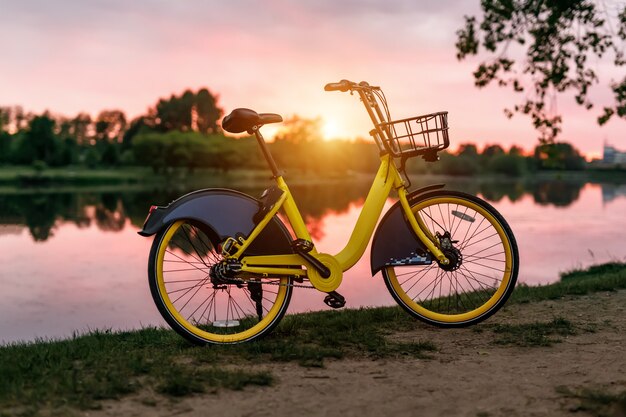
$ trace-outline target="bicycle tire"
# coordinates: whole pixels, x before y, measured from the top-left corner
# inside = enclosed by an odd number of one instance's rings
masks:
[[[257,339],[267,334],[280,322],[286,311],[292,295],[291,279],[287,277],[265,278],[253,281],[225,283],[216,283],[209,274],[211,266],[221,260],[216,250],[217,242],[210,230],[201,224],[188,220],[179,220],[162,229],[154,238],[149,257],[148,278],[152,297],[162,317],[176,332],[192,343],[200,345],[213,344],[220,345],[241,343]],[[180,264],[185,268],[165,269],[166,265]],[[247,300],[252,307],[241,304]]]
[[[394,300],[411,315],[429,324],[441,327],[461,327],[475,324],[488,318],[502,307],[515,287],[519,268],[519,254],[513,231],[500,213],[488,203],[477,197],[457,191],[437,190],[420,195],[410,203],[414,214],[420,217],[433,236],[437,233],[449,232],[452,245],[458,253],[453,252],[454,265],[448,266],[435,262],[427,266],[403,266],[387,267],[382,271],[385,283]],[[491,228],[496,234],[483,234]],[[493,285],[489,284],[488,279],[493,279]],[[482,254],[480,249],[490,252]],[[503,262],[503,268],[497,267]]]

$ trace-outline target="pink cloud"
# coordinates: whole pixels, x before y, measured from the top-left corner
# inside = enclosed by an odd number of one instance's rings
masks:
[[[19,104],[37,112],[47,109],[70,115],[85,110],[93,114],[105,108],[122,108],[132,116],[142,113],[159,98],[185,89],[206,86],[221,97],[221,103],[227,111],[243,106],[288,115],[296,113],[306,117],[321,116],[332,121],[344,136],[368,136],[369,120],[354,98],[322,92],[324,83],[344,78],[364,79],[382,86],[389,97],[392,116],[405,117],[441,110],[449,110],[453,142],[503,143],[507,147],[516,142],[529,149],[536,143],[530,121],[522,116],[507,120],[501,110],[520,100],[510,92],[499,88],[475,89],[471,75],[476,63],[457,62],[454,53],[454,33],[468,7],[467,2],[460,2],[454,14],[434,8],[418,14],[410,3],[393,2],[386,9],[371,4],[295,3],[276,0],[262,5],[233,2],[231,6],[190,3],[163,4],[147,10],[139,5],[113,1],[109,7],[97,8],[84,4],[76,9],[45,4],[41,13],[35,8],[19,9],[13,19],[0,18],[0,44],[5,58],[0,63],[0,105]],[[598,152],[605,138],[620,145],[623,122],[613,122],[603,129],[596,126],[594,112],[586,112],[565,100],[559,105],[565,116],[563,137],[585,152]],[[607,89],[598,88],[599,102],[607,99]],[[604,77],[615,76],[611,68],[602,67]],[[45,20],[43,12],[57,13]]]

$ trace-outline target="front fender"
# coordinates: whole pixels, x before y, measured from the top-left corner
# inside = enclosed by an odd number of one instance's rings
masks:
[[[431,255],[423,244],[414,233],[403,212],[400,201],[398,201],[389,209],[380,222],[374,235],[370,259],[372,276],[387,266],[401,265],[406,264],[409,260],[411,265],[427,265],[433,262]],[[410,193],[407,198],[410,202],[416,199],[420,194],[437,189],[443,188],[446,184],[436,184],[421,188]]]
[[[238,191],[227,189],[205,189],[186,194],[164,207],[158,207],[151,212],[139,233],[142,236],[151,236],[170,224],[181,219],[187,219],[197,221],[209,227],[212,238],[220,242],[229,237],[234,237],[240,233],[247,237],[255,227],[253,219],[260,206],[259,200]],[[290,243],[292,239],[288,228],[275,216],[252,243],[244,255],[258,255],[289,254],[293,253]]]

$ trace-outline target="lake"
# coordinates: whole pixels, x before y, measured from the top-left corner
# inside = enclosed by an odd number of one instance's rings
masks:
[[[0,280],[4,300],[0,304],[0,342],[65,337],[92,329],[128,329],[164,324],[151,298],[147,281],[147,260],[152,240],[137,235],[151,204],[163,205],[190,190],[181,187],[143,188],[139,185],[97,188],[37,189],[0,189]],[[540,179],[513,181],[438,178],[435,182],[447,182],[447,188],[475,194],[487,200],[503,214],[514,231],[519,247],[521,261],[519,281],[532,286],[558,281],[560,272],[601,262],[626,259],[623,233],[626,228],[626,184],[591,183],[575,179]],[[292,186],[292,190],[318,248],[322,252],[337,253],[347,241],[369,188],[368,181]],[[370,277],[369,250],[354,268],[344,274],[343,284],[338,291],[346,297],[348,307],[393,305],[393,301],[379,275]],[[307,289],[296,289],[288,312],[298,312],[326,309],[322,293]],[[220,185],[235,188],[258,197],[265,186]],[[427,184],[415,180],[413,188]]]

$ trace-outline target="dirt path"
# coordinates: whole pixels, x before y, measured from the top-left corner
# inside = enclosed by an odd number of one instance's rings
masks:
[[[580,400],[564,394],[564,387],[573,391],[590,389],[609,394],[626,392],[626,290],[612,293],[599,293],[567,300],[515,305],[508,307],[482,325],[467,329],[441,330],[424,325],[410,333],[393,334],[394,338],[415,341],[431,340],[439,349],[430,359],[396,358],[392,359],[327,361],[324,369],[304,368],[294,364],[269,364],[262,366],[270,370],[278,381],[274,386],[232,391],[222,390],[217,393],[187,398],[177,402],[151,396],[147,393],[118,402],[105,402],[103,410],[84,414],[98,416],[361,416],[469,416],[473,417],[500,416],[569,416],[580,404]],[[493,344],[496,335],[492,331],[495,324],[518,324],[549,320],[561,316],[573,324],[577,334],[565,337],[555,336],[563,341],[544,347],[523,347]],[[622,416],[626,411],[615,407],[609,409],[609,415]],[[577,415],[596,415],[582,410]]]

